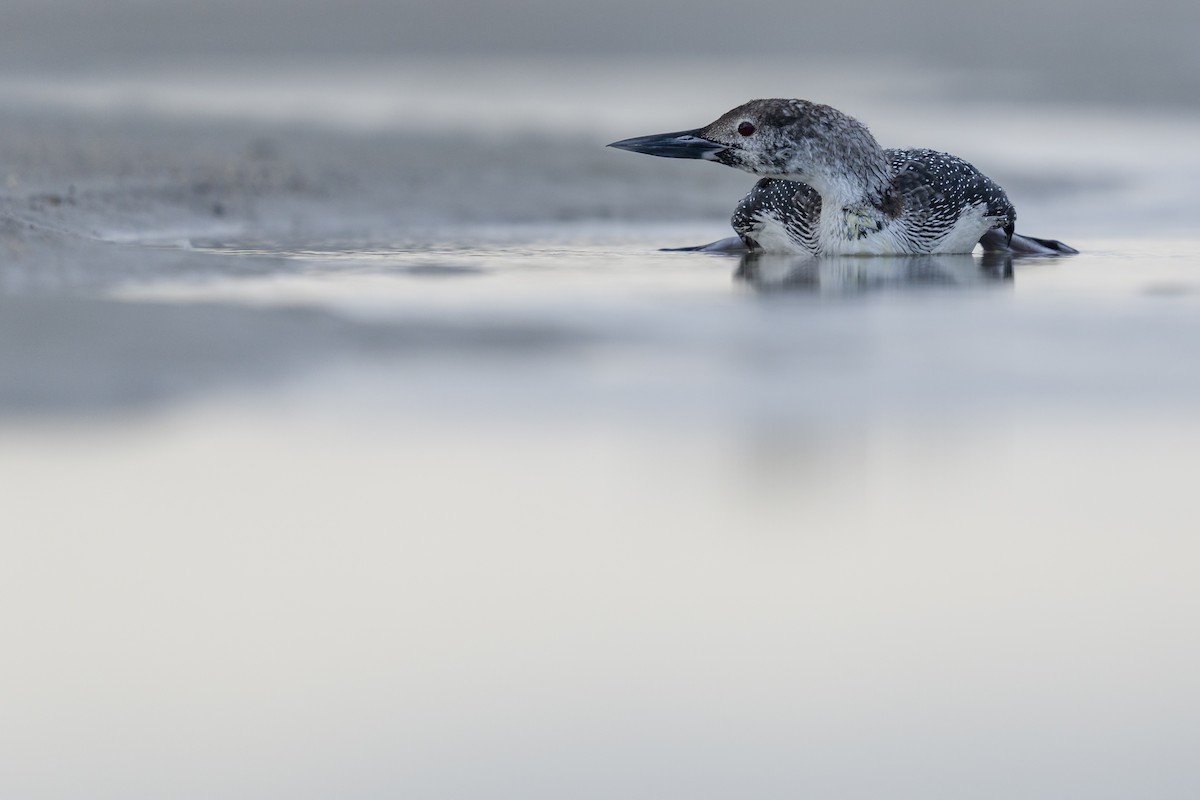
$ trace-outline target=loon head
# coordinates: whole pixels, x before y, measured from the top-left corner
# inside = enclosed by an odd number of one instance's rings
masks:
[[[821,192],[824,187],[845,183],[870,184],[881,178],[886,171],[887,161],[882,149],[863,124],[832,107],[797,99],[763,99],[751,101],[731,110],[709,125],[697,129],[632,138],[612,143],[611,147],[665,157],[703,159],[717,162],[761,176],[783,178],[805,182]]]

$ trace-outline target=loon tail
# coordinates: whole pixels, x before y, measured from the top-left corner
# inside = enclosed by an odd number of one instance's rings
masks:
[[[1004,252],[1019,255],[1040,255],[1049,256],[1077,254],[1079,251],[1059,241],[1055,240],[1031,237],[1013,233],[1010,238],[1002,229],[996,228],[988,231],[981,237],[980,242],[985,252]]]

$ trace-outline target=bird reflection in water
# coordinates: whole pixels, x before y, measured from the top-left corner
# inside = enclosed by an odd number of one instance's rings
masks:
[[[989,252],[978,254],[897,256],[828,256],[822,257],[777,255],[757,252],[741,254],[734,278],[762,291],[857,292],[929,287],[980,288],[1012,283],[1014,257],[1011,253]]]

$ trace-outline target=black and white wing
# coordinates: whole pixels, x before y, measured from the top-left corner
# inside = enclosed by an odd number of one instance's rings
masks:
[[[819,224],[821,208],[821,199],[818,193],[806,184],[787,180],[763,178],[737,206],[731,221],[733,228],[750,248],[813,255],[819,254]]]
[[[915,252],[932,252],[966,220],[981,220],[983,224],[978,236],[993,228],[1001,228],[1010,236],[1015,224],[1016,212],[1002,188],[963,159],[948,154],[926,149],[894,149],[887,151],[893,175],[893,187],[903,201],[901,213],[902,227]]]

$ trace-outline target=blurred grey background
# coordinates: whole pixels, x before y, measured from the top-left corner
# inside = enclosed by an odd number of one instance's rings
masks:
[[[888,80],[887,63],[921,64],[978,74],[979,91],[989,95],[1019,94],[1057,101],[1196,106],[1200,90],[1200,58],[1194,43],[1200,26],[1200,5],[1169,0],[1142,2],[1040,2],[1017,0],[999,5],[922,0],[903,4],[873,0],[849,4],[788,3],[777,0],[666,0],[650,3],[621,0],[601,3],[561,0],[404,2],[384,0],[208,0],[202,3],[191,0],[7,0],[0,37],[0,68],[11,73],[25,70],[84,71],[175,61],[283,57],[363,57],[432,54],[456,56],[543,55],[740,57],[751,82],[759,59],[817,58],[841,64],[846,70],[876,70],[880,82]]]

